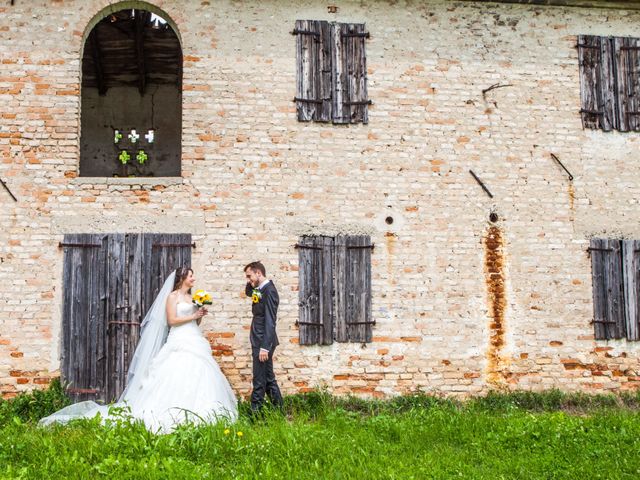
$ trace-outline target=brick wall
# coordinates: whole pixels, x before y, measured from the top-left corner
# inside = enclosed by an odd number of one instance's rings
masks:
[[[416,391],[452,395],[477,395],[493,388],[616,391],[637,388],[640,350],[638,343],[593,341],[590,261],[586,252],[590,235],[639,237],[640,178],[635,174],[639,134],[602,133],[581,128],[576,34],[639,35],[640,13],[628,11],[442,1],[422,2],[339,2],[336,15],[319,2],[154,1],[175,22],[182,40],[184,57],[182,179],[129,180],[76,178],[79,160],[80,59],[87,26],[110,2],[103,0],[32,1],[0,5],[0,174],[19,201],[0,190],[0,388],[3,396],[44,385],[59,372],[62,251],[57,246],[64,233],[145,231],[194,233],[194,265],[199,283],[216,292],[214,314],[203,323],[217,360],[239,395],[250,391],[249,303],[243,296],[243,264],[262,258],[280,291],[278,378],[288,394],[325,385],[333,392],[381,396]],[[373,256],[374,343],[305,347],[297,345],[297,237],[308,233],[369,232],[376,246]],[[290,33],[297,18],[365,22],[371,34],[367,49],[371,106],[369,125],[339,126],[297,123],[295,113],[295,39]],[[573,184],[549,155],[554,152],[574,174]],[[491,200],[469,174],[472,168],[495,196]],[[488,222],[491,211],[499,215],[497,223]],[[391,227],[383,221],[390,214],[395,220]],[[508,86],[482,92],[495,83]]]

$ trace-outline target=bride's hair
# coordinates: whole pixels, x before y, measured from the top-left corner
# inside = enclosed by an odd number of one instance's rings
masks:
[[[184,266],[176,269],[174,282],[173,291],[178,290],[182,285],[182,284],[189,274],[190,272],[193,273],[193,271],[190,267]],[[191,290],[188,291],[191,293]]]

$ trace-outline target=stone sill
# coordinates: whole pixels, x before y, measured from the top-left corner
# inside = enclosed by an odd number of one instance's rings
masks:
[[[99,185],[140,186],[145,187],[182,185],[184,181],[183,177],[77,177],[71,180],[71,184],[78,185]]]

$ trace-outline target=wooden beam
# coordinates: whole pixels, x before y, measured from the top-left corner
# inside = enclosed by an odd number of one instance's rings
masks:
[[[138,10],[136,10],[135,23],[135,40],[136,56],[138,71],[138,87],[140,95],[144,95],[146,87],[146,75],[144,55],[144,30],[149,18],[149,12]]]
[[[102,63],[99,41],[97,33],[97,27],[92,30],[92,31],[89,37],[92,59],[93,59],[96,79],[99,95],[104,96],[107,91]]]

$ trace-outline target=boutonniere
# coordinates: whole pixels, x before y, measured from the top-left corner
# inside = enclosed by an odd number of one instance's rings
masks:
[[[253,303],[259,303],[262,297],[262,293],[261,291],[257,289],[253,289],[252,294],[252,299]]]

